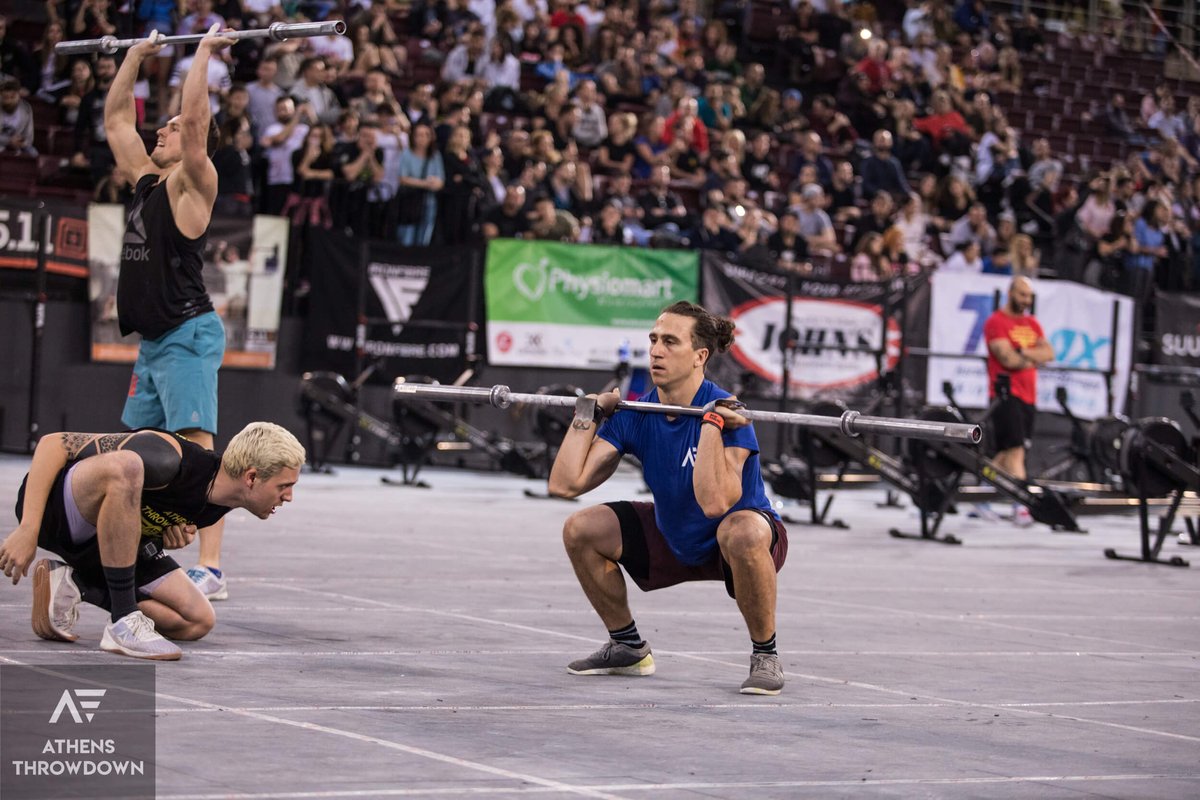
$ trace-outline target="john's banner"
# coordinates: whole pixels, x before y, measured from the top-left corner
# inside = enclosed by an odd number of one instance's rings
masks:
[[[38,265],[38,243],[39,229],[44,219],[47,226],[44,253],[48,292],[53,296],[82,297],[88,274],[88,231],[86,205],[51,199],[37,200],[11,196],[0,197],[0,290],[8,292],[34,291],[36,287],[35,271]]]
[[[1134,327],[1133,304],[1130,298],[1068,281],[1037,281],[1033,311],[1055,353],[1055,361],[1038,369],[1038,408],[1048,411],[1059,411],[1055,395],[1059,387],[1067,388],[1070,410],[1081,418],[1092,419],[1112,413],[1122,413],[1130,377]],[[947,402],[942,387],[947,380],[953,385],[958,403],[969,408],[984,408],[988,401],[986,362],[987,345],[982,334],[985,322],[997,307],[1006,302],[1010,277],[937,272],[932,278],[929,342],[931,350],[951,357],[929,358],[926,390],[929,403],[940,404]],[[1104,373],[1111,369],[1112,407],[1109,411],[1109,386]]]
[[[289,232],[288,221],[282,217],[258,216],[251,219],[214,217],[210,223],[204,254],[203,281],[226,330],[226,345],[223,366],[262,369],[274,369]],[[121,205],[93,204],[88,209],[90,278],[89,295],[92,312],[92,357],[94,361],[132,362],[136,359],[139,336],[122,337],[118,326],[116,296],[121,252],[125,231],[125,210]]]
[[[310,276],[311,289],[302,358],[304,370],[333,370],[353,380],[359,370],[374,365],[370,381],[389,384],[399,375],[425,375],[445,383],[456,380],[474,353],[478,316],[478,252],[467,248],[405,248],[390,242],[353,238],[336,231],[308,229],[304,242],[302,271]]]
[[[495,239],[489,243],[486,260],[485,287],[489,363],[500,365],[602,369],[616,365],[619,351],[628,347],[632,365],[648,366],[647,335],[662,308],[678,300],[696,301],[698,285],[698,258],[696,252]]]
[[[1200,367],[1200,296],[1175,293],[1156,292],[1156,306],[1155,329],[1153,345],[1153,361],[1157,364],[1179,366]]]
[[[752,385],[752,394],[776,397],[782,390],[785,361],[787,366],[790,398],[805,399],[816,397],[852,400],[869,390],[882,371],[891,371],[899,360],[901,333],[898,311],[903,299],[903,284],[849,283],[809,280],[732,264],[713,252],[705,252],[703,262],[704,305],[711,311],[729,316],[735,323],[735,343],[727,357],[715,360],[708,374],[726,387]]]

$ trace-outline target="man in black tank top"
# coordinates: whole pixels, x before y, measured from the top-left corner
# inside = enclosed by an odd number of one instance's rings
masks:
[[[157,131],[157,144],[149,155],[137,128],[132,89],[143,60],[159,54],[158,32],[129,49],[109,91],[105,105],[105,129],[117,166],[135,187],[122,244],[117,296],[118,319],[122,335],[137,333],[142,337],[121,422],[131,428],[149,427],[173,431],[211,451],[217,427],[217,380],[225,345],[225,331],[201,278],[206,237],[217,190],[217,174],[211,158],[218,142],[208,97],[208,64],[212,53],[236,41],[220,35],[215,24],[199,44],[182,88],[180,112]],[[227,596],[220,568],[221,520],[200,532],[200,566],[188,572],[209,598],[222,599]]]
[[[207,634],[215,622],[212,606],[197,586],[164,550],[184,547],[193,540],[197,528],[213,524],[234,508],[244,508],[264,520],[290,499],[306,454],[292,433],[273,423],[257,422],[235,435],[220,456],[174,433],[149,429],[113,434],[62,433],[45,435],[39,442],[28,473],[19,490],[16,509],[19,526],[0,545],[0,570],[16,584],[29,570],[39,546],[63,559],[41,559],[34,567],[33,629],[43,639],[72,642],[79,638],[74,629],[81,600],[111,612],[99,646],[106,651],[144,659],[177,660],[181,649],[166,639],[195,640]]]

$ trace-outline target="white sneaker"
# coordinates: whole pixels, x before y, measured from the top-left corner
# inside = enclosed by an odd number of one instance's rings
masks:
[[[1014,509],[1012,520],[1017,527],[1026,528],[1034,525],[1034,520],[1029,509],[1024,506],[1019,506]]]
[[[219,577],[209,567],[198,565],[187,570],[187,576],[209,600],[224,600],[228,598],[227,580],[223,574]]]
[[[78,606],[81,600],[81,594],[72,577],[72,568],[63,562],[51,559],[41,559],[35,565],[33,575],[33,589],[32,628],[39,637],[52,641],[75,642],[79,636],[72,631],[78,619]]]
[[[101,650],[133,657],[154,660],[177,660],[181,658],[182,652],[180,648],[157,633],[153,622],[139,610],[133,612],[106,626],[100,645]]]

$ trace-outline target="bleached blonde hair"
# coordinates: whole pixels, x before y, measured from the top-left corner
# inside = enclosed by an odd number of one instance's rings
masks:
[[[240,478],[249,468],[257,469],[260,477],[266,481],[285,468],[301,468],[305,461],[306,455],[304,448],[292,433],[277,424],[266,422],[252,422],[233,437],[222,455],[222,468],[231,478]]]

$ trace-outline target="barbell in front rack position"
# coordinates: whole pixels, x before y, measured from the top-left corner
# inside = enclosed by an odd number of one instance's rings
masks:
[[[949,440],[977,444],[982,440],[982,429],[975,424],[869,416],[850,410],[837,417],[798,413],[756,410],[743,408],[737,412],[751,421],[794,425],[813,428],[835,429],[848,436],[875,434],[916,439]],[[513,404],[561,407],[575,407],[575,398],[566,396],[512,392],[505,384],[488,387],[460,387],[404,382],[395,384],[394,392],[400,400],[408,397],[430,401],[461,402],[491,405],[498,408],[506,408]],[[702,416],[704,412],[700,407],[633,401],[620,401],[616,409],[676,416]]]

